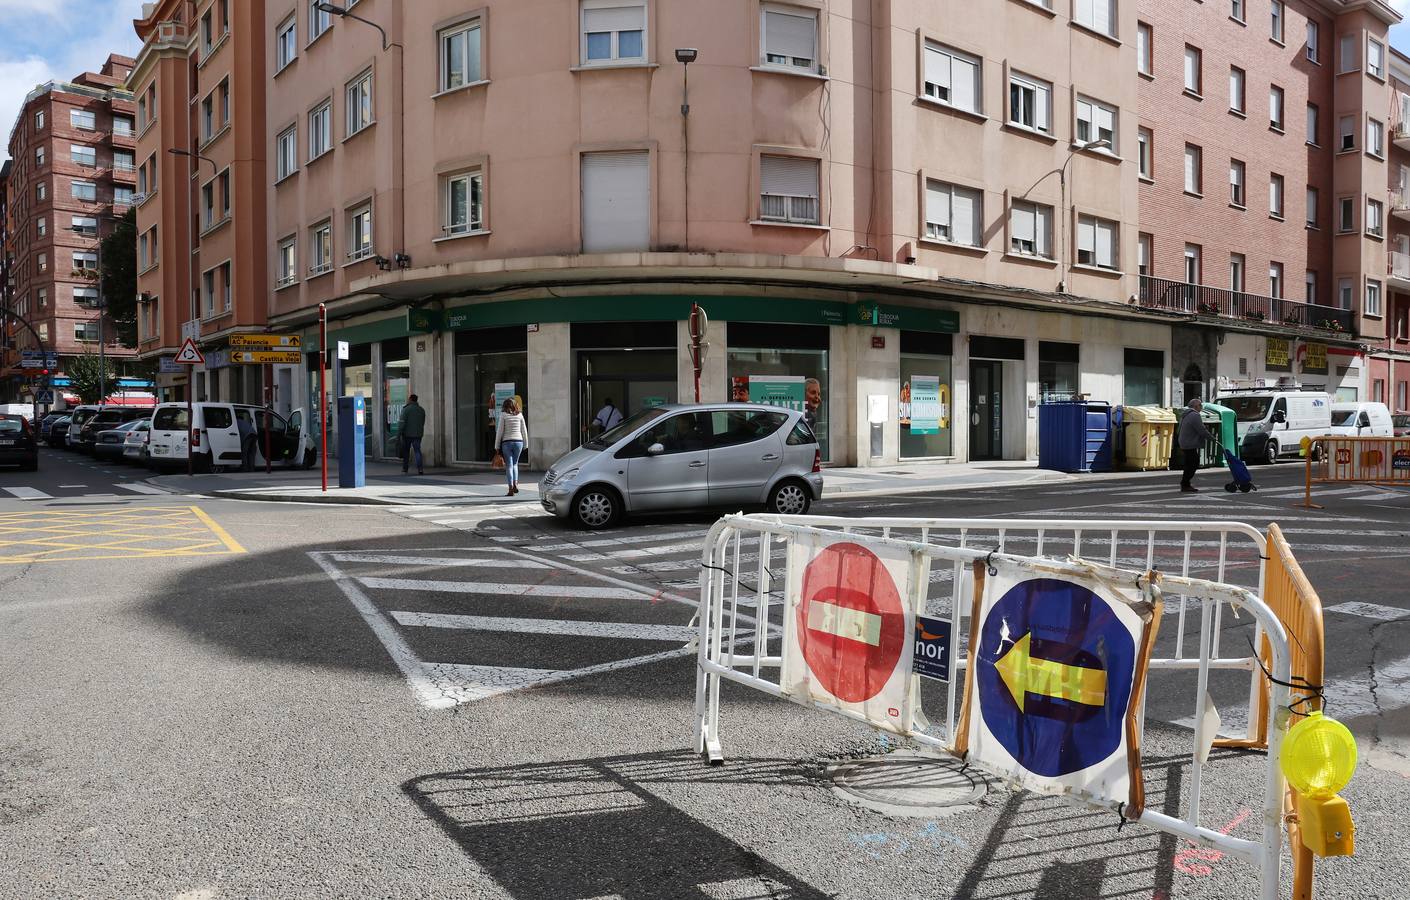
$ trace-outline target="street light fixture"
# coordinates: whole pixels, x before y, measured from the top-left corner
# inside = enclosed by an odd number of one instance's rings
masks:
[[[690,110],[688,91],[688,66],[697,60],[698,52],[697,48],[677,48],[675,52],[675,58],[683,66],[683,91],[681,108],[683,136],[684,229],[684,251],[690,253],[689,226],[690,203],[689,198],[689,139],[688,118]]]
[[[320,2],[315,4],[315,8],[319,11],[342,18],[349,18],[361,22],[377,29],[381,36],[383,52],[391,46],[401,47],[401,45],[394,42],[389,42],[384,28],[375,22],[359,16],[351,12],[345,7],[330,2]]]
[[[1065,294],[1067,290],[1067,275],[1070,265],[1070,255],[1067,236],[1067,221],[1068,217],[1066,183],[1066,169],[1077,153],[1094,150],[1102,150],[1112,148],[1111,140],[1099,139],[1073,144],[1062,166],[1057,170],[1060,179],[1061,201],[1061,214],[1063,232],[1062,267],[1063,276],[1058,286],[1058,293]]]

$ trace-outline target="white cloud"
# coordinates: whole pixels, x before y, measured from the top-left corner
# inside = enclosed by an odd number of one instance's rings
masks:
[[[68,5],[68,0],[0,0],[0,14],[11,15],[37,14],[57,18],[64,14]]]
[[[12,61],[0,61],[0,137],[5,142],[0,148],[0,161],[8,157],[8,141],[17,116],[26,95],[37,85],[53,77],[48,62],[38,57],[29,57],[24,59]],[[1,4],[10,0],[0,0]]]

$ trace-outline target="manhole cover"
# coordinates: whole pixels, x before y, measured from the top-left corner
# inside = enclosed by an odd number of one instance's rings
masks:
[[[882,756],[849,761],[830,766],[827,771],[836,792],[845,799],[886,814],[929,817],[947,814],[979,801],[988,790],[985,781],[978,775],[961,771],[961,764],[955,761],[902,751]]]

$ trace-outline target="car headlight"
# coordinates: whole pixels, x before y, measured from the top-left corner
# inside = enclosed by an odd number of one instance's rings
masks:
[[[1248,430],[1248,433],[1253,434],[1257,434],[1266,432],[1270,430],[1270,424],[1265,421],[1261,421],[1251,424]]]
[[[557,483],[567,482],[573,480],[580,472],[580,466],[567,471],[557,478]]]

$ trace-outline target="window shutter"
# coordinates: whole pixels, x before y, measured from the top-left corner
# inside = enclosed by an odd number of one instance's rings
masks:
[[[608,252],[647,249],[649,242],[650,225],[649,160],[647,151],[611,152],[585,154],[582,158],[582,223],[584,252]]]
[[[813,60],[817,59],[815,50],[816,38],[816,19],[811,16],[796,15],[768,9],[765,13],[765,39],[766,53],[776,55]]]
[[[1099,223],[1096,228],[1097,254],[1097,261],[1100,266],[1114,267],[1116,258],[1115,245],[1115,227],[1109,223]]]
[[[1049,110],[1051,99],[1051,90],[1045,87],[1037,86],[1035,92],[1035,124],[1038,129],[1046,132],[1050,130],[1049,115]]]
[[[958,242],[977,246],[980,242],[978,235],[978,227],[980,216],[980,200],[977,192],[956,188],[953,193],[952,208],[953,223],[952,228],[952,239]]]
[[[1038,253],[1046,256],[1051,254],[1050,237],[1052,230],[1052,211],[1050,207],[1036,206],[1035,211],[1035,245]]]
[[[925,53],[925,80],[927,84],[932,84],[949,91],[951,86],[950,71],[950,57],[934,47],[927,46]]]
[[[949,226],[951,220],[950,209],[950,197],[949,190],[935,182],[928,182],[926,193],[926,224],[935,224],[943,226]]]
[[[1095,220],[1083,218],[1078,225],[1078,246],[1079,252],[1083,251],[1095,253],[1096,245],[1096,225]]]
[[[1105,33],[1111,33],[1111,19],[1110,0],[1092,0],[1092,25]]]
[[[819,194],[818,162],[814,159],[766,155],[761,157],[761,193],[818,198]]]
[[[955,106],[968,110],[978,111],[978,65],[963,59],[952,57],[951,70],[953,81],[951,101]]]
[[[1024,205],[1015,205],[1012,210],[1011,225],[1014,239],[1021,241],[1035,241],[1035,207]]]
[[[1194,192],[1198,190],[1196,157],[1195,152],[1190,148],[1186,148],[1184,159],[1185,186],[1186,190]]]
[[[583,14],[584,32],[627,31],[643,30],[644,26],[645,12],[644,7],[639,5],[594,8],[585,8]]]

